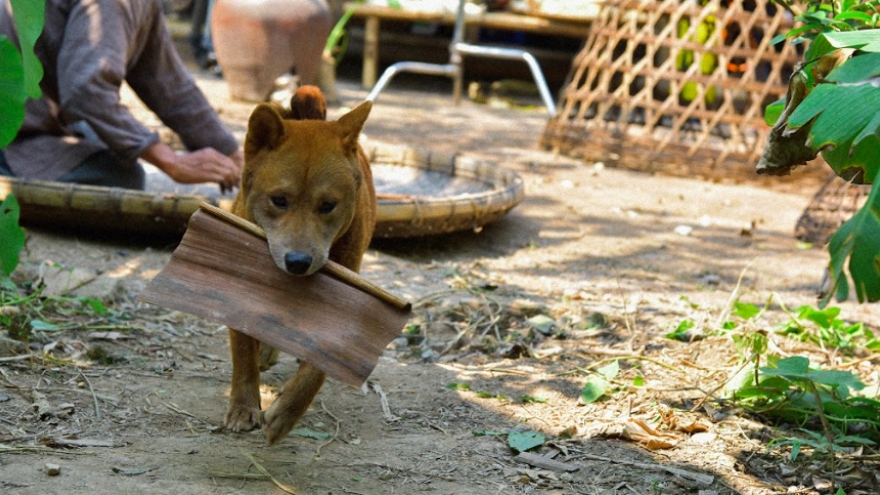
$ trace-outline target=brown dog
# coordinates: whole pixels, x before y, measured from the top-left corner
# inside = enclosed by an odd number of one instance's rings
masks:
[[[292,100],[292,113],[286,113],[276,106],[265,104],[258,105],[250,116],[245,144],[245,164],[239,193],[233,205],[233,213],[257,224],[266,231],[271,255],[279,268],[295,275],[312,275],[331,259],[354,271],[359,270],[363,254],[370,242],[375,223],[376,207],[375,192],[368,160],[358,144],[359,135],[371,108],[371,102],[365,102],[335,122],[324,121],[324,98],[316,87],[299,88]],[[233,366],[230,401],[224,425],[232,431],[248,431],[261,424],[267,441],[272,444],[285,436],[306,411],[325,380],[325,374],[309,363],[303,362],[293,377],[286,382],[274,403],[262,415],[260,409],[260,342],[230,328],[230,343]]]

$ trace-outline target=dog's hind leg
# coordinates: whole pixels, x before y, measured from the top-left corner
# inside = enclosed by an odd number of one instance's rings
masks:
[[[262,342],[260,346],[259,363],[259,367],[260,371],[266,371],[276,364],[279,359],[280,351],[276,348]]]
[[[225,420],[225,427],[234,432],[248,431],[259,425],[260,415],[260,399],[259,386],[260,382],[259,359],[260,342],[233,329],[229,329],[231,350],[233,365],[229,406]]]
[[[277,397],[273,404],[263,414],[263,431],[268,443],[272,445],[288,434],[295,424],[305,413],[317,394],[325,380],[326,375],[307,362],[302,362],[295,375],[284,384],[281,395]]]

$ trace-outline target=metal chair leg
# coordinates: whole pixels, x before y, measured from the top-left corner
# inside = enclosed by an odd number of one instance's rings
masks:
[[[374,102],[381,92],[390,82],[393,77],[399,73],[404,72],[410,72],[422,74],[447,76],[455,79],[460,72],[460,68],[453,64],[433,64],[417,62],[410,62],[406,61],[396,63],[388,67],[371,90],[366,99]]]
[[[529,67],[542,99],[551,117],[556,116],[556,105],[551,95],[542,71],[539,64],[534,56],[525,50],[493,47],[477,45],[460,42],[453,44],[453,50],[466,55],[473,55],[504,59],[516,59],[525,61]]]

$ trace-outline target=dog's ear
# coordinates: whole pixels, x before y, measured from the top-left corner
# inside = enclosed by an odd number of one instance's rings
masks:
[[[338,119],[338,123],[341,129],[344,143],[349,146],[355,147],[357,143],[358,137],[371,110],[372,106],[372,102],[366,101]]]
[[[263,149],[275,149],[283,140],[285,132],[282,117],[273,105],[263,103],[257,106],[252,113],[249,119],[247,133],[244,147],[246,160]]]

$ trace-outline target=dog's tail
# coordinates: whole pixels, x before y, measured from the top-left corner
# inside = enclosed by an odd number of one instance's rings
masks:
[[[325,100],[321,91],[317,86],[309,85],[305,85],[298,88],[291,99],[291,118],[295,120],[326,120],[326,105]]]

